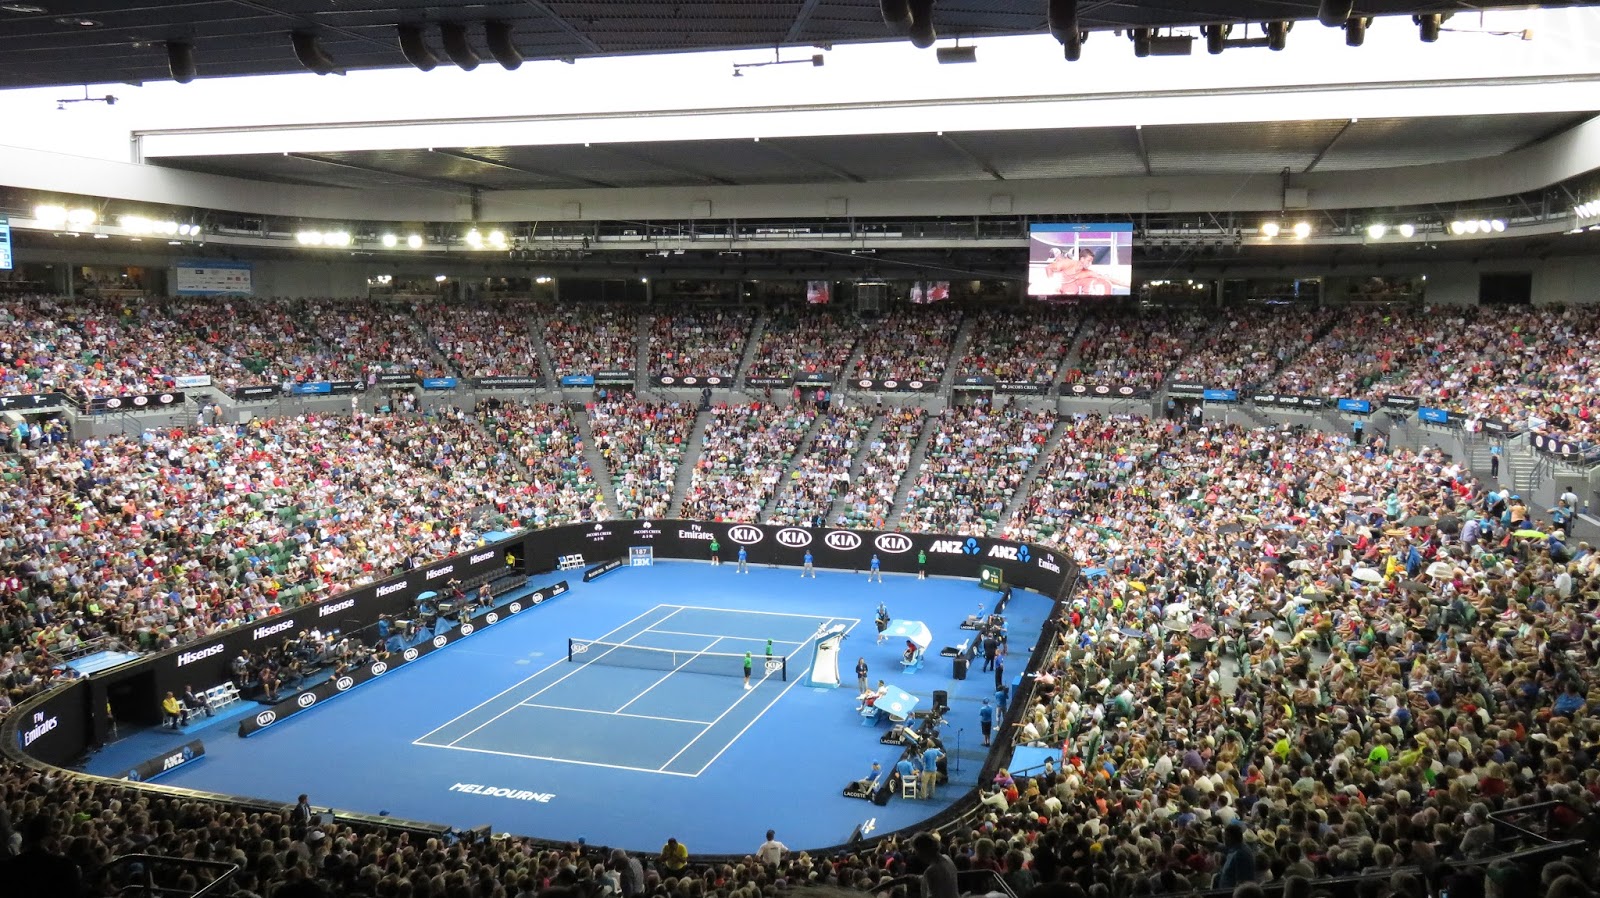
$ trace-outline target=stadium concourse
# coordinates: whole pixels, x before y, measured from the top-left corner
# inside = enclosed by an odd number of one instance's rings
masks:
[[[378,385],[381,373],[473,376],[632,367],[645,357],[661,376],[831,375],[842,389],[820,396],[721,391],[705,411],[663,393],[598,387],[579,404],[552,390],[339,413],[240,414],[218,396],[189,424],[76,441],[62,427],[14,434],[3,468],[4,709],[70,676],[60,659],[91,643],[133,653],[163,650],[478,544],[490,532],[620,517],[698,516],[714,520],[894,527],[1004,537],[1061,549],[1085,571],[1011,731],[997,733],[998,752],[1029,746],[1050,763],[998,774],[974,796],[973,811],[941,823],[942,849],[963,870],[993,870],[1018,895],[1149,894],[1268,885],[1294,896],[1335,888],[1362,895],[1592,895],[1595,852],[1560,846],[1589,836],[1600,795],[1599,566],[1574,494],[1538,505],[1431,445],[1305,417],[1292,426],[1204,409],[1199,413],[1058,412],[1051,399],[946,403],[942,397],[867,395],[847,389],[850,380],[998,376],[1047,386],[1115,382],[1153,391],[1176,382],[1337,398],[1398,396],[1450,410],[1464,433],[1484,418],[1582,443],[1594,438],[1600,403],[1600,320],[1594,308],[1079,311],[897,310],[875,321],[798,309],[675,314],[504,301],[458,316],[416,306],[308,299],[216,304],[148,299],[132,314],[115,302],[60,296],[8,299],[0,311],[4,393],[141,394],[202,371],[220,388],[340,377]],[[128,852],[239,863],[236,894],[271,894],[278,885],[319,881],[338,895],[514,896],[550,888],[744,898],[807,882],[871,891],[922,865],[904,840],[688,864],[512,839],[447,845],[365,825],[242,808],[211,797],[176,798],[8,763],[0,789],[0,835],[87,873]],[[238,679],[271,695],[279,673],[259,655]],[[749,823],[780,832],[782,812]]]

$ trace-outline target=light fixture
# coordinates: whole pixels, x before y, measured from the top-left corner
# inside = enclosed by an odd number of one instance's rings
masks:
[[[937,36],[933,21],[933,0],[908,0],[907,4],[910,14],[909,36],[913,45],[920,49],[927,49],[935,44]]]
[[[56,19],[57,24],[69,25],[80,28],[92,28],[99,27],[102,23],[97,20],[85,17],[77,16],[63,16]]]
[[[1320,0],[1318,12],[1318,20],[1327,27],[1340,27],[1354,14],[1354,0]]]
[[[45,8],[36,4],[20,3],[5,3],[0,5],[0,10],[13,13],[25,15],[43,14],[47,12]]]
[[[1144,58],[1150,56],[1152,31],[1148,28],[1138,28],[1129,30],[1129,35],[1134,47],[1135,57]]]
[[[72,227],[81,229],[86,228],[94,224],[98,217],[94,210],[80,207],[67,210],[66,220]]]
[[[443,283],[447,281],[447,275],[441,274],[435,276],[435,281],[438,283]]]
[[[386,248],[394,248],[398,242],[397,235],[387,233],[381,236],[381,244]]]
[[[423,245],[423,240],[421,236],[416,234],[408,235],[407,242],[408,247],[412,249],[420,249]]]
[[[1206,38],[1208,53],[1212,55],[1220,55],[1226,49],[1226,41],[1232,26],[1225,24],[1202,25],[1202,32]]]
[[[426,44],[422,27],[414,24],[398,24],[396,28],[397,38],[402,54],[407,61],[420,71],[429,72],[438,65],[438,58]]]
[[[1454,220],[1449,225],[1449,230],[1452,235],[1459,236],[1466,233],[1467,223],[1460,220]]]
[[[880,0],[880,12],[885,23],[895,34],[904,35],[909,31],[912,21],[911,13],[908,0]]]
[[[1273,220],[1262,224],[1259,230],[1260,234],[1269,239],[1276,238],[1280,233],[1281,229],[1279,224]]]
[[[1497,233],[1505,232],[1507,226],[1506,222],[1501,219],[1494,219],[1490,221],[1491,229]]]
[[[1410,238],[1414,236],[1415,232],[1415,226],[1410,223],[1402,223],[1397,227],[1397,231],[1402,238]]]
[[[455,64],[464,71],[474,70],[481,62],[475,50],[472,48],[465,24],[456,22],[441,22],[440,27],[441,40],[446,53]]]
[[[1078,27],[1078,0],[1050,0],[1048,7],[1049,32],[1063,45],[1065,57],[1068,61],[1077,61],[1081,56],[1082,43],[1086,36]]]
[[[314,246],[320,246],[323,242],[323,236],[321,232],[312,230],[301,231],[296,234],[296,239],[301,245]]]
[[[1382,223],[1374,223],[1368,226],[1367,231],[1368,237],[1376,241],[1381,239],[1387,234],[1387,226]]]
[[[1419,27],[1419,36],[1421,41],[1429,43],[1436,42],[1439,37],[1441,24],[1444,18],[1440,13],[1414,15],[1413,20]]]
[[[337,66],[321,45],[318,39],[314,34],[304,31],[293,31],[290,37],[295,56],[303,67],[319,75],[327,75],[337,71]]]
[[[35,206],[33,213],[34,219],[47,226],[57,226],[67,223],[67,211],[65,207],[53,204],[42,204]]]
[[[188,236],[191,232],[191,225],[184,223],[185,224],[180,224],[178,232],[180,236]]]
[[[1312,228],[1309,222],[1303,221],[1294,224],[1293,233],[1296,239],[1304,240],[1310,236]]]
[[[323,233],[323,243],[327,246],[348,246],[351,242],[351,236],[348,231],[338,230],[340,231],[331,231]]]
[[[169,64],[169,71],[174,81],[181,84],[187,84],[193,81],[197,74],[193,43],[181,41],[167,41],[165,45]]]
[[[976,48],[972,46],[957,46],[938,47],[935,54],[939,64],[959,64],[976,62]]]
[[[1490,233],[1492,229],[1491,221],[1479,219],[1477,223],[1478,229],[1481,233]]]
[[[649,284],[649,278],[647,277],[641,277],[640,279],[641,283]]]
[[[1263,29],[1267,32],[1268,45],[1271,50],[1280,51],[1286,48],[1286,37],[1293,23],[1289,21],[1273,21],[1265,24]]]
[[[484,240],[483,236],[476,228],[468,230],[464,238],[465,242],[473,249],[482,249],[484,245]]]
[[[1346,45],[1352,47],[1361,47],[1364,42],[1366,28],[1370,23],[1370,19],[1361,17],[1352,17],[1346,21],[1344,25]]]
[[[513,24],[503,21],[491,20],[484,23],[486,45],[491,56],[506,70],[517,70],[525,58],[516,47],[511,35]]]
[[[496,249],[504,249],[507,245],[506,237],[503,231],[497,229],[491,231],[487,237],[487,241],[490,247]]]

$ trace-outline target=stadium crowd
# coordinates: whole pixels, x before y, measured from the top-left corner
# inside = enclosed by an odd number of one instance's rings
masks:
[[[1311,895],[1303,880],[1370,873],[1372,896],[1593,895],[1593,856],[1529,871],[1482,863],[1503,834],[1491,816],[1538,803],[1537,827],[1576,834],[1600,806],[1600,553],[1567,533],[1571,520],[1480,482],[1450,457],[1299,428],[1260,429],[1125,417],[1071,416],[979,403],[943,411],[728,404],[712,409],[681,513],[691,517],[811,522],[838,502],[843,524],[985,534],[1058,547],[1085,571],[1014,731],[1000,738],[1058,751],[1048,769],[1000,774],[982,790],[983,814],[947,829],[933,854],[895,841],[837,855],[681,867],[578,846],[557,849],[516,839],[450,844],[281,812],[185,801],[9,766],[0,775],[0,877],[18,876],[8,846],[65,877],[131,851],[240,863],[239,894],[516,898],[550,889],[670,898],[765,898],[780,880],[876,891],[884,879],[947,855],[958,869],[990,869],[1039,898],[1142,894],[1284,882],[1286,895]],[[418,415],[314,415],[38,445],[0,461],[0,711],[52,682],[51,654],[105,637],[133,649],[168,647],[474,544],[486,529],[665,513],[697,415],[692,406],[600,391],[585,412],[618,496],[615,511],[601,499],[575,413],[558,405],[492,402]],[[1165,377],[1329,395],[1385,390],[1582,434],[1594,433],[1597,319],[1589,310],[1463,311],[1446,315],[1366,309],[1290,315],[1271,328],[1238,315],[1090,316],[1076,377],[1152,386]],[[139,389],[186,366],[271,357],[256,377],[370,377],[373,365],[519,367],[422,310],[364,317],[342,302],[310,301],[301,307],[317,337],[271,339],[271,313],[226,315],[174,303],[163,324],[78,302],[9,302],[0,310],[6,389]],[[869,328],[857,374],[933,379],[943,373],[961,319],[950,312]],[[633,313],[613,310],[547,317],[546,339],[558,372],[635,366]],[[1070,342],[1068,316],[1042,330],[994,315],[977,318],[965,362],[1000,377],[1042,378],[1064,351],[1010,359],[1016,346]],[[709,338],[651,358],[664,365],[718,366],[747,321],[701,322]],[[833,337],[797,345],[793,365],[831,364]],[[483,327],[513,327],[522,310],[482,310]],[[907,471],[926,430],[926,464]],[[909,476],[904,508],[892,501]]]
[[[543,340],[556,376],[592,374],[599,371],[633,371],[638,363],[637,328],[638,310],[623,306],[581,304],[546,308]]]
[[[650,372],[660,376],[717,376],[729,381],[737,374],[754,317],[749,311],[688,311],[653,316],[649,336]]]
[[[958,367],[958,374],[965,376],[987,376],[1003,382],[1052,383],[1059,367],[1067,356],[1080,324],[1079,316],[1061,310],[1041,309],[1023,313],[989,310],[973,317],[973,336]]]
[[[436,348],[459,376],[468,378],[506,376],[540,378],[542,368],[537,347],[532,338],[532,324],[538,308],[530,302],[512,300],[489,300],[465,308],[418,302],[413,308],[417,318]]]
[[[816,416],[815,409],[797,404],[779,406],[766,403],[714,406],[703,434],[701,450],[682,503],[682,516],[693,519],[755,523],[770,497],[776,492],[784,473]]]
[[[862,325],[856,318],[825,310],[802,307],[799,311],[780,311],[769,314],[747,373],[752,378],[784,378],[813,374],[837,376],[851,356],[861,333]]]

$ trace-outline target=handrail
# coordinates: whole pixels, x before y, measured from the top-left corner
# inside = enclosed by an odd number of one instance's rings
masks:
[[[118,895],[155,896],[172,896],[176,898],[209,898],[232,893],[231,882],[242,868],[232,863],[140,853],[118,856],[95,870],[90,879],[97,880],[110,877],[116,869],[141,864],[138,874],[142,874],[142,881],[121,885]],[[157,866],[195,871],[200,870],[220,871],[207,884],[192,892],[174,887],[156,885],[154,871]]]

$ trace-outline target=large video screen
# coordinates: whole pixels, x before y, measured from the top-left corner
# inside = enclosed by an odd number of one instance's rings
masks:
[[[919,281],[912,284],[909,295],[910,302],[914,304],[930,304],[944,301],[950,299],[950,285],[948,281]]]
[[[1132,272],[1132,223],[1037,223],[1030,225],[1028,280],[1028,294],[1035,297],[1104,296],[1125,296],[1131,294]]]
[[[807,282],[807,303],[822,305],[831,303],[832,289],[832,282],[824,280],[813,280]]]

